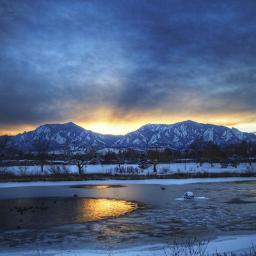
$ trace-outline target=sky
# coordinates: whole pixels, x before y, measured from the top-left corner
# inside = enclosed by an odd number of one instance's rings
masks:
[[[60,123],[72,121],[88,129],[102,133],[123,134],[136,129],[145,123],[173,123],[187,119],[202,122],[237,127],[243,131],[256,132],[256,0],[250,0],[153,0],[18,0],[0,0],[0,133],[12,134],[33,128],[46,123]]]

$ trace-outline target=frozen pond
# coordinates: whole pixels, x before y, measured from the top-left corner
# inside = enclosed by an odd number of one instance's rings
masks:
[[[74,224],[100,220],[106,218],[118,217],[125,214],[129,213],[137,208],[137,204],[121,200],[98,198],[76,198],[44,198],[20,199],[0,200],[0,225],[3,230],[15,230],[26,229],[45,228],[67,224]]]
[[[12,187],[0,189],[0,249],[13,251],[32,248],[67,249],[122,249],[134,246],[144,246],[162,243],[171,243],[174,238],[186,239],[194,236],[205,239],[213,239],[220,235],[245,234],[256,233],[256,181],[242,182],[214,183],[202,183],[175,185],[134,184],[112,185],[84,185],[36,187]],[[193,191],[197,198],[193,200],[177,200],[187,191]]]

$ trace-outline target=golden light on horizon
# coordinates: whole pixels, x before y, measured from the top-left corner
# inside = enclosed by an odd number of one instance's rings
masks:
[[[245,132],[256,132],[256,118],[252,117],[251,114],[246,115],[240,113],[234,114],[210,115],[206,116],[203,114],[196,114],[172,115],[166,115],[157,112],[142,114],[135,117],[131,115],[131,116],[124,118],[120,118],[116,117],[107,119],[103,121],[98,121],[96,120],[76,123],[86,129],[103,134],[124,135],[130,132],[134,131],[138,129],[142,126],[148,124],[171,124],[188,120],[190,120],[201,123],[210,124],[220,125],[225,126],[232,128],[233,127]]]
[[[10,126],[6,127],[6,126],[1,129],[0,130],[0,136],[3,135],[17,135],[17,134],[26,132],[34,130],[35,128],[39,126],[38,124],[38,126],[27,124],[29,125],[24,125]]]
[[[53,121],[48,123],[63,123],[71,121],[85,129],[104,134],[123,135],[136,130],[146,124],[171,124],[187,120],[192,120],[196,122],[227,126],[231,128],[234,127],[245,132],[256,132],[256,118],[251,113],[245,114],[244,113],[228,114],[223,113],[210,115],[186,113],[181,115],[165,114],[158,111],[142,113],[137,112],[122,116],[108,111],[107,113],[100,110],[93,116],[87,119],[83,118],[83,114],[79,117],[74,118],[74,120],[69,120]],[[41,123],[37,125],[27,124],[7,127],[7,125],[0,130],[1,135],[7,134],[12,135],[19,133],[27,132],[32,130],[45,123]]]
[[[137,122],[131,123],[122,122],[120,121],[119,123],[113,122],[115,123],[108,122],[104,122],[86,123],[87,124],[80,123],[77,124],[88,130],[92,130],[92,131],[104,134],[123,135],[130,132],[135,130],[139,128],[140,126]]]

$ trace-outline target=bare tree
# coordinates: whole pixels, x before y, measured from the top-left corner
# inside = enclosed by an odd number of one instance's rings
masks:
[[[81,175],[85,173],[86,167],[90,162],[92,159],[96,159],[97,157],[97,155],[95,149],[92,147],[84,146],[86,147],[80,147],[78,153],[73,154],[73,160],[75,163],[77,167],[79,175]]]
[[[139,161],[138,163],[138,167],[139,167],[142,173],[143,173],[145,169],[147,169],[150,165],[144,155]]]
[[[69,174],[69,170],[67,166],[65,165],[52,165],[47,168],[49,169],[47,169],[50,174],[55,175],[65,175]]]
[[[28,166],[26,165],[22,165],[18,167],[20,176],[26,176],[28,172]]]
[[[36,154],[37,157],[40,165],[41,171],[42,174],[44,171],[44,167],[47,162],[47,160],[49,156],[50,141],[49,137],[47,140],[43,134],[41,134],[34,138],[33,143],[33,149],[35,150]]]
[[[153,172],[156,173],[157,173],[157,165],[159,162],[159,150],[158,152],[157,148],[153,149],[152,149],[147,152],[148,158],[153,167]]]
[[[85,173],[86,167],[90,160],[94,158],[96,153],[92,146],[88,145],[78,148],[76,148],[72,146],[72,142],[69,140],[67,140],[64,147],[63,146],[64,150],[65,159],[66,159],[70,162],[75,164],[79,175],[83,175]]]
[[[125,162],[124,156],[122,151],[120,149],[117,156],[117,160],[118,168],[119,173],[122,173],[122,168],[123,170],[122,166]]]
[[[87,164],[86,158],[85,160],[84,156],[80,155],[77,155],[75,158],[75,162],[78,169],[79,176],[80,175],[81,175],[85,173],[85,169]]]
[[[4,136],[0,136],[0,165],[2,165],[2,161],[5,155],[7,149],[8,143],[10,139],[10,137],[6,135],[2,135]]]

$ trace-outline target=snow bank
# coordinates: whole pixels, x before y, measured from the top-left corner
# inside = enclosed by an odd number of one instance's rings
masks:
[[[166,244],[154,244],[156,245],[144,246],[139,246],[126,249],[114,250],[90,250],[86,249],[68,250],[62,249],[61,251],[55,250],[49,250],[45,249],[41,250],[36,247],[34,251],[7,251],[9,252],[0,251],[0,256],[26,256],[39,255],[62,256],[91,256],[89,255],[98,256],[106,255],[125,256],[150,256],[157,255],[162,256],[171,255],[171,246],[167,246]],[[221,236],[214,240],[210,241],[208,245],[207,244],[206,254],[216,254],[216,252],[221,253],[226,253],[244,251],[256,244],[256,234],[249,235],[241,235],[225,236]]]
[[[43,186],[63,186],[84,185],[133,185],[131,184],[140,185],[146,185],[150,184],[159,185],[181,185],[199,183],[213,183],[226,182],[249,181],[256,181],[256,177],[227,177],[225,178],[202,178],[180,179],[153,179],[131,180],[100,180],[78,181],[49,181],[27,182],[6,182],[0,183],[0,188],[22,187]]]

